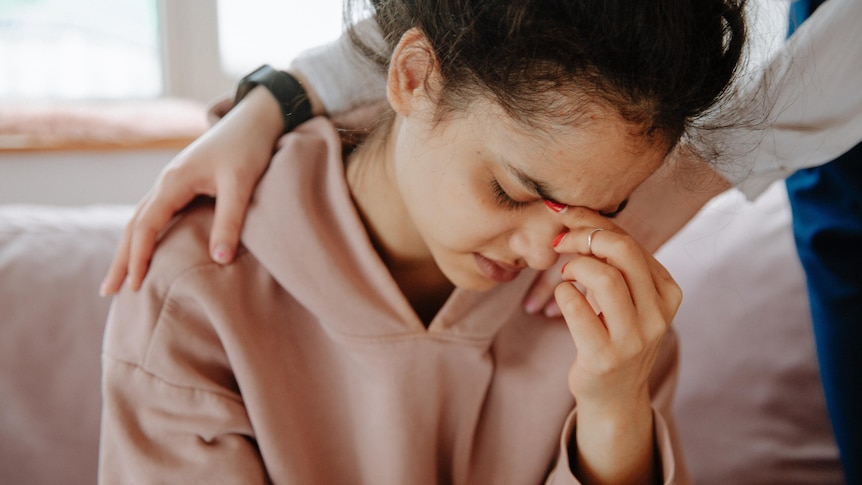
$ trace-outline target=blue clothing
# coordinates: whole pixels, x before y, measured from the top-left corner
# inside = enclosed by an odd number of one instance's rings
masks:
[[[798,252],[806,274],[821,377],[834,433],[841,455],[846,484],[862,484],[862,143],[827,165],[801,170],[786,180],[792,209],[794,234]]]
[[[862,142],[842,156],[827,164],[798,171],[786,180],[793,218],[794,236],[799,256],[806,275],[821,377],[833,430],[840,453],[847,484],[862,484],[862,372]],[[798,0],[791,5],[790,33],[821,4],[821,0]]]

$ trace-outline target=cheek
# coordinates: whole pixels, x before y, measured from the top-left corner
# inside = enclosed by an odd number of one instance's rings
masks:
[[[405,164],[398,175],[398,183],[415,224],[428,242],[434,241],[457,252],[473,252],[478,248],[486,246],[506,232],[507,227],[513,223],[511,211],[498,206],[489,183],[487,171],[475,158],[474,154],[466,155],[460,151],[454,151],[436,145],[432,147],[427,146],[418,156],[412,158],[410,165]]]
[[[500,207],[488,193],[487,189],[466,184],[453,185],[439,197],[443,203],[435,215],[438,219],[439,225],[447,235],[447,240],[454,246],[458,246],[461,250],[473,252],[479,248],[488,246],[504,235],[513,223],[513,218],[509,211]]]

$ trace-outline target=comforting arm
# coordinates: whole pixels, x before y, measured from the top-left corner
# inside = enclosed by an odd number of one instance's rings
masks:
[[[773,182],[787,177],[799,169],[824,164],[844,153],[862,140],[862,66],[862,29],[858,29],[858,21],[862,16],[862,3],[857,0],[829,0],[807,19],[766,66],[761,77],[744,92],[732,115],[756,122],[754,128],[743,124],[733,128],[703,134],[711,146],[730,146],[726,161],[716,164],[716,168],[751,199],[755,198]]]
[[[210,253],[215,262],[228,263],[233,259],[249,200],[257,182],[266,169],[284,125],[276,99],[257,89],[232,110],[227,102],[226,115],[207,132],[173,159],[160,175],[154,187],[139,203],[133,217],[126,227],[113,260],[100,289],[103,296],[116,293],[127,277],[130,288],[137,289],[146,273],[158,235],[173,217],[198,195],[216,197],[216,214],[210,237]],[[302,84],[309,97],[313,115],[338,114],[354,111],[383,97],[384,77],[376,67],[353,50],[347,37],[343,36],[340,40],[305,53],[294,61],[290,71]],[[366,21],[358,26],[360,35],[368,36],[370,45],[383,45],[373,21]],[[365,112],[363,116],[373,116],[374,110]]]
[[[126,278],[131,289],[137,290],[147,272],[158,236],[173,216],[199,195],[217,196],[215,221],[212,229],[210,252],[217,262],[227,262],[232,260],[245,211],[256,183],[267,167],[283,125],[279,105],[265,88],[257,87],[219,122],[173,159],[160,175],[157,183],[138,205],[132,218],[125,228],[113,260],[100,289],[102,295],[115,294]]]

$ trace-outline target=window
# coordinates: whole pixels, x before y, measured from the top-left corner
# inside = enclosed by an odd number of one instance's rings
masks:
[[[229,90],[238,77],[265,62],[284,68],[302,50],[330,41],[340,35],[342,24],[342,0],[316,0],[312,2],[293,0],[0,0],[0,100],[87,100],[152,98],[164,95],[185,97],[206,101]]]
[[[14,100],[147,98],[160,95],[163,91],[158,32],[157,0],[0,0],[0,57],[2,64],[0,71],[0,99]]]
[[[342,29],[342,0],[315,0],[311,2],[303,0],[218,0],[218,24],[221,63],[225,72],[232,76],[240,76],[265,63],[284,68],[297,54],[306,49],[326,43],[338,37]]]

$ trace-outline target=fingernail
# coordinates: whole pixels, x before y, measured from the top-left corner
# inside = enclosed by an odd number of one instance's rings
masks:
[[[212,252],[212,257],[215,262],[222,264],[226,264],[230,261],[231,251],[227,245],[222,243],[215,246]]]
[[[544,199],[545,205],[551,210],[556,213],[564,213],[568,210],[568,205],[553,201],[552,200]]]
[[[568,230],[566,230],[557,235],[552,242],[552,247],[557,247],[568,233]]]
[[[527,299],[524,304],[524,309],[527,314],[532,315],[537,313],[540,307],[537,301],[533,299]]]
[[[561,316],[561,312],[558,305],[553,301],[548,303],[545,308],[544,313],[545,317],[554,318]]]
[[[566,262],[561,268],[560,272],[562,273],[560,274],[564,274],[566,266],[570,263],[568,262]]]

